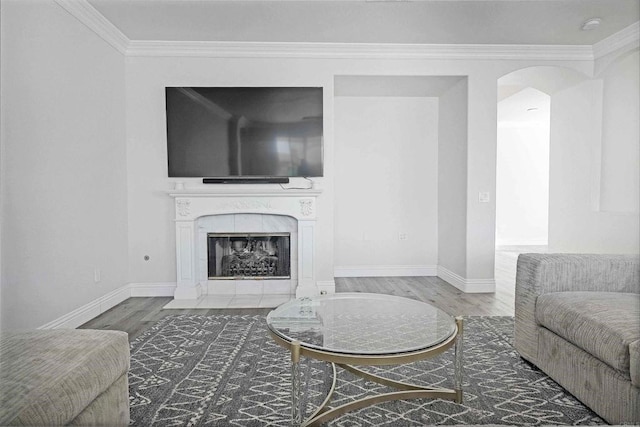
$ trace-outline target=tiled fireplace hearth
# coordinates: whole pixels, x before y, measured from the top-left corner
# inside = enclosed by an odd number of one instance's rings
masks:
[[[314,295],[317,291],[314,268],[315,254],[316,199],[322,190],[311,190],[200,188],[173,191],[169,194],[175,199],[176,253],[177,286],[174,297],[176,303],[181,300],[196,300],[204,295],[222,300],[226,297],[246,295],[273,297],[296,297]],[[209,262],[218,262],[217,268],[221,271],[223,258],[226,277],[211,277],[216,268]],[[287,273],[269,272],[279,265],[286,265]],[[211,242],[215,236],[221,237],[217,244],[218,255]],[[264,274],[252,274],[251,270],[260,270]]]

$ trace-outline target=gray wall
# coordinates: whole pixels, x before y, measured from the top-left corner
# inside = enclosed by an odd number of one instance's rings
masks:
[[[2,329],[18,329],[38,327],[106,294],[127,283],[127,212],[124,57],[54,2],[2,2],[1,30],[2,118],[2,307]],[[100,282],[94,282],[95,269],[100,269]]]
[[[439,125],[438,172],[438,265],[445,268],[462,277],[466,277],[467,246],[466,242],[467,230],[467,98],[468,82],[465,78],[440,96]]]

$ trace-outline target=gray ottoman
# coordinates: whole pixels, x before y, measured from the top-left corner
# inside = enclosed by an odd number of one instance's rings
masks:
[[[39,330],[19,333],[3,333],[0,337],[0,425],[103,425],[107,426],[129,425],[128,375],[129,365],[129,344],[126,332],[90,330]]]

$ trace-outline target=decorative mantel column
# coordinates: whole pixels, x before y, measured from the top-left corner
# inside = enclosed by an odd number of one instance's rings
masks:
[[[175,299],[195,299],[201,296],[207,279],[198,276],[197,251],[197,237],[196,222],[199,218],[212,215],[235,214],[261,214],[282,215],[296,218],[298,226],[298,244],[296,297],[318,295],[315,272],[316,252],[315,247],[316,201],[322,190],[314,189],[305,190],[261,189],[198,188],[171,191],[169,195],[175,199],[176,254],[177,287],[174,295]]]

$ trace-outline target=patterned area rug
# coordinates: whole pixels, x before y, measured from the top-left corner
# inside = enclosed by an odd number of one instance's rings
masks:
[[[264,316],[213,315],[171,315],[156,323],[131,344],[130,396],[132,424],[138,426],[193,426],[288,426],[290,414],[290,365],[288,352],[275,344],[268,335]],[[344,415],[328,424],[332,426],[410,426],[476,424],[533,425],[563,424],[568,425],[594,425],[606,423],[540,371],[520,358],[512,345],[513,317],[466,317],[465,322],[464,347],[465,382],[463,404],[440,400],[418,399],[383,403]],[[420,384],[453,387],[453,354],[450,350],[435,358],[397,367],[370,368],[379,375]],[[322,402],[330,385],[330,365],[323,362],[302,358],[302,368],[305,406],[309,413]],[[338,368],[338,380],[332,406],[375,393],[394,391],[386,387],[366,381]]]

